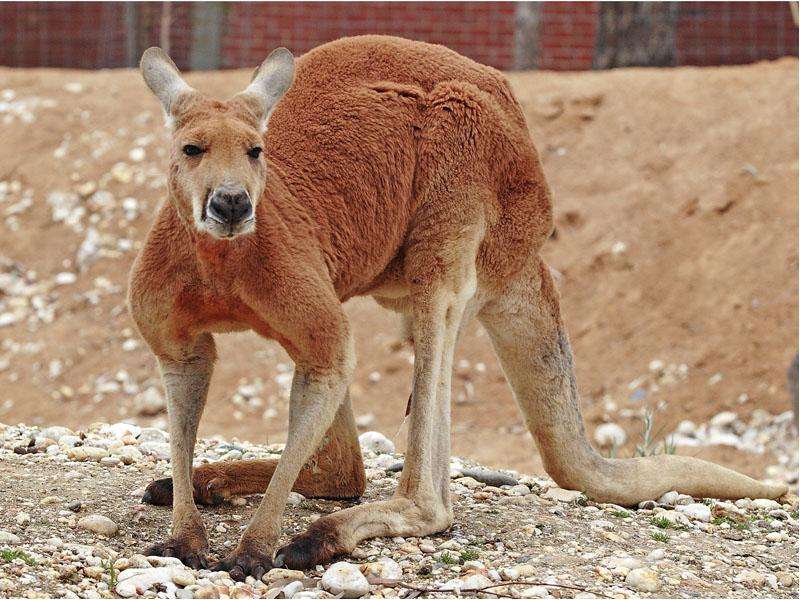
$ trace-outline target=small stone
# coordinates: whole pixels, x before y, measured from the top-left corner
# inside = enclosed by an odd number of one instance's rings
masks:
[[[279,580],[286,579],[301,581],[306,577],[303,571],[280,568],[273,568],[262,577],[262,581],[269,584]]]
[[[71,436],[75,435],[73,431],[65,427],[57,426],[50,426],[40,431],[39,436],[51,439],[58,440],[62,437],[67,436]]]
[[[531,490],[527,485],[521,484],[517,484],[508,489],[507,492],[509,495],[520,496],[525,496],[531,494]]]
[[[552,487],[545,492],[542,497],[548,499],[554,500],[565,503],[570,503],[578,501],[586,498],[582,492],[574,490],[568,490],[557,487]]]
[[[195,576],[191,571],[184,569],[173,569],[172,581],[177,585],[184,587],[195,584],[196,580]]]
[[[665,559],[666,553],[664,549],[659,548],[650,552],[647,556],[647,560],[653,562]]]
[[[469,489],[475,489],[483,487],[485,485],[470,477],[459,477],[454,480],[454,482],[464,486]]]
[[[28,525],[32,521],[29,513],[23,512],[19,512],[15,517],[15,521],[19,526],[24,527]]]
[[[161,460],[170,460],[170,444],[163,442],[143,442],[145,443],[140,443],[139,448],[142,453],[153,456]]]
[[[761,510],[772,510],[780,508],[780,504],[774,500],[768,499],[758,498],[760,499],[753,499],[751,503],[751,507]]]
[[[81,518],[77,524],[79,528],[109,537],[114,536],[118,531],[118,525],[106,516],[94,514]]]
[[[477,573],[473,573],[449,580],[444,585],[439,588],[440,591],[474,591],[492,585],[492,582],[484,575]]]
[[[687,515],[691,519],[709,523],[711,519],[711,510],[707,505],[699,503],[694,503],[692,504],[684,505],[675,507],[677,511]]]
[[[301,591],[304,587],[302,581],[292,581],[292,582],[283,587],[282,591],[286,599],[290,599],[294,597],[297,592]]]
[[[675,506],[677,502],[679,495],[678,491],[668,491],[658,499],[658,504],[662,504],[671,506]]]
[[[300,504],[307,499],[302,495],[296,492],[291,491],[287,498],[287,505],[295,507],[300,505]]]
[[[194,598],[199,599],[216,599],[220,598],[220,594],[216,587],[217,586],[210,585],[204,586],[194,591]]]
[[[519,480],[515,478],[500,472],[484,469],[462,469],[461,472],[465,477],[469,477],[476,481],[490,486],[499,487],[506,485],[512,486],[517,484]]]
[[[367,563],[361,566],[361,570],[364,575],[369,578],[377,578],[391,580],[401,580],[403,573],[402,569],[398,563],[389,557],[381,556],[378,561]]]
[[[432,554],[436,552],[436,548],[431,542],[424,541],[419,544],[419,550],[426,554]]]
[[[734,582],[741,583],[748,587],[759,588],[763,587],[766,582],[766,578],[763,574],[747,569],[743,569],[734,576]]]
[[[82,506],[82,502],[78,500],[71,502],[67,505],[67,509],[73,512],[78,512],[81,510]]]
[[[341,561],[333,564],[326,570],[321,579],[321,587],[325,590],[335,595],[341,594],[343,598],[358,598],[369,593],[369,583],[357,566],[347,562]]]
[[[194,575],[185,568],[181,567],[132,568],[121,571],[118,576],[118,582],[115,588],[117,594],[125,598],[144,595],[147,591],[156,586],[164,588],[169,596],[174,596],[177,585],[182,585],[180,582],[191,582],[186,585],[192,585],[196,582]]]
[[[625,579],[626,584],[631,587],[644,592],[658,592],[661,588],[661,583],[656,572],[650,569],[644,568],[638,568],[630,570]]]
[[[10,532],[4,530],[0,530],[0,544],[4,544],[9,545],[19,544],[21,540],[18,536]]]
[[[375,431],[368,431],[359,436],[359,441],[362,451],[370,451],[379,454],[393,454],[395,451],[395,444],[385,436],[379,432]]]

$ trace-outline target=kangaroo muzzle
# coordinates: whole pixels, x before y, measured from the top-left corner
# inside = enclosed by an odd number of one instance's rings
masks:
[[[231,186],[223,185],[213,190],[208,196],[205,213],[206,225],[211,232],[219,237],[232,237],[249,231],[252,227],[254,220],[253,204],[247,190],[240,186]]]

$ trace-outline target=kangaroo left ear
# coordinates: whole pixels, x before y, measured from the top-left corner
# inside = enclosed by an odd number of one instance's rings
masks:
[[[249,86],[237,96],[250,100],[254,100],[259,109],[262,130],[266,129],[266,125],[270,115],[275,106],[292,84],[294,76],[294,57],[288,49],[280,47],[274,50],[269,56],[256,70]]]

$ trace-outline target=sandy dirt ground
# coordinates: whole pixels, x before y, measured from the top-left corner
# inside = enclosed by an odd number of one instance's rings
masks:
[[[639,438],[644,410],[651,409],[661,437],[688,419],[700,425],[727,410],[748,421],[757,408],[774,415],[790,409],[785,372],[797,349],[798,63],[792,58],[775,62],[726,68],[627,69],[598,73],[513,73],[508,75],[523,106],[555,197],[557,230],[543,254],[560,275],[563,311],[573,344],[588,433],[606,421],[623,426],[628,439],[620,454],[630,454]],[[159,386],[154,361],[135,333],[124,306],[127,273],[165,190],[167,140],[159,108],[135,71],[0,70],[0,422],[83,427],[96,420],[164,425],[155,400],[144,409],[143,391]],[[284,440],[291,363],[279,347],[249,334],[219,337],[219,362],[200,434],[272,443]],[[540,461],[483,332],[473,323],[459,345],[454,395],[454,452],[490,465],[541,473]],[[352,394],[363,428],[383,431],[403,446],[402,420],[410,385],[412,355],[399,344],[396,319],[368,299],[355,299],[346,307],[355,328],[360,359]],[[728,464],[759,477],[775,459],[768,451],[756,455],[727,444],[680,449]],[[189,83],[204,91],[226,97],[246,85],[249,71],[189,74]]]

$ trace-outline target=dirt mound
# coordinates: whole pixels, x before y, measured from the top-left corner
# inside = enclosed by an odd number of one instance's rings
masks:
[[[748,418],[756,407],[774,415],[787,410],[786,369],[797,349],[797,60],[785,59],[776,62],[725,68],[638,69],[576,74],[526,73],[509,75],[526,113],[556,200],[557,233],[545,250],[546,259],[559,272],[565,318],[573,342],[589,435],[604,420],[622,425],[629,439],[619,453],[630,453],[638,440],[644,410],[654,409],[655,433],[670,433],[686,418],[700,424],[726,410]],[[166,140],[159,108],[133,70],[91,72],[0,69],[0,217],[0,422],[81,426],[97,420],[163,424],[154,361],[137,337],[123,305],[127,272],[165,190]],[[250,335],[219,336],[220,357],[201,432],[257,441],[283,440],[291,365],[283,351]],[[454,451],[492,465],[539,471],[541,466],[483,332],[473,323],[460,343],[454,394]],[[369,300],[357,299],[347,306],[355,328],[360,359],[352,396],[362,424],[392,435],[400,429],[411,376],[411,353],[397,344],[396,320]],[[773,459],[719,445],[689,450],[760,476]],[[248,71],[189,74],[190,84],[224,97],[246,85]]]

